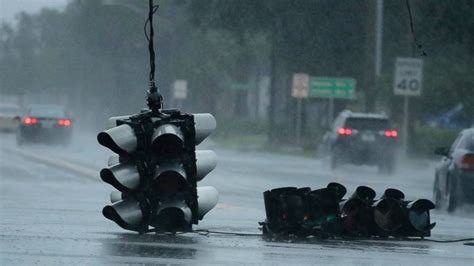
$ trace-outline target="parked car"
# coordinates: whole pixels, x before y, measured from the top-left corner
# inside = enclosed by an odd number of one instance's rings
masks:
[[[12,132],[16,131],[19,123],[18,124],[18,119],[16,119],[20,114],[20,106],[16,104],[10,103],[0,103],[0,131],[7,131]]]
[[[17,134],[17,144],[21,145],[27,142],[61,143],[66,144],[70,143],[72,132],[72,120],[63,106],[55,105],[35,104],[27,107],[25,115],[21,118],[21,122]]]
[[[456,208],[465,203],[474,203],[474,128],[462,130],[450,148],[442,147],[436,149],[435,153],[443,156],[441,160],[436,167],[433,194],[434,200],[437,208],[445,208],[450,212],[455,210]]]
[[[346,110],[338,115],[334,122],[332,129],[325,134],[321,145],[323,152],[329,155],[331,168],[335,170],[340,164],[349,163],[360,165],[374,165],[378,166],[379,171],[385,173],[392,173],[395,168],[395,157],[398,135],[398,131],[393,128],[387,115],[383,114],[365,113],[357,113]]]

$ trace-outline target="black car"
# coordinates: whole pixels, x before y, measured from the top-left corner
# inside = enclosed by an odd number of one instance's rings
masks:
[[[449,150],[444,147],[436,149],[435,153],[444,156],[436,167],[433,194],[435,203],[438,208],[446,208],[449,212],[453,211],[459,206],[465,203],[474,203],[474,128],[470,128],[462,131],[453,143]]]
[[[70,117],[63,106],[56,105],[36,104],[28,106],[28,107],[24,116],[20,118],[21,120],[17,133],[17,144],[21,145],[27,142],[35,142],[58,143],[68,144],[70,141],[72,133],[72,121]]]
[[[340,113],[334,122],[333,128],[324,135],[322,146],[323,152],[329,155],[331,168],[335,170],[340,164],[349,163],[360,165],[374,165],[378,166],[379,171],[385,173],[393,173],[395,165],[395,157],[398,134],[398,131],[394,130],[387,115],[383,114],[361,113],[357,113],[346,110]]]

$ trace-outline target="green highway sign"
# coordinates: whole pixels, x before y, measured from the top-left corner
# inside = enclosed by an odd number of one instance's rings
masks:
[[[320,77],[311,77],[309,87],[309,97],[318,98],[333,98],[352,99],[356,98],[355,92],[356,84],[356,80],[351,78],[342,78]]]

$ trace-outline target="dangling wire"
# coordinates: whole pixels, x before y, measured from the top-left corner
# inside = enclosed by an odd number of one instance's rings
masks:
[[[150,71],[149,76],[150,88],[148,92],[148,100],[147,98],[148,105],[152,112],[157,113],[163,108],[163,97],[159,92],[156,86],[155,81],[155,62],[154,39],[153,16],[155,12],[157,12],[159,5],[154,5],[153,0],[149,0],[149,7],[148,18],[145,23],[144,30],[146,38],[148,41],[148,47],[150,58]],[[147,27],[149,24],[149,36],[148,34]]]
[[[427,54],[424,49],[423,47],[418,41],[415,33],[413,19],[410,4],[409,0],[406,0],[406,3],[409,15],[410,25],[411,33],[416,46],[420,51],[420,56],[427,56]]]
[[[149,0],[149,9],[148,18],[146,21],[144,28],[145,35],[148,42],[148,47],[150,58],[150,70],[149,77],[150,83],[154,83],[155,75],[155,61],[154,40],[154,35],[153,20],[153,16],[157,11],[159,7],[159,5],[153,5],[153,0]],[[150,35],[148,35],[147,26],[150,25],[149,27]]]

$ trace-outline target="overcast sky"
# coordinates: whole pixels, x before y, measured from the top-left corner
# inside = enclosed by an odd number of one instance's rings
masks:
[[[64,8],[69,0],[0,0],[0,22],[14,22],[14,18],[16,14],[22,11],[29,13],[36,13],[44,7],[55,8],[59,9]]]

